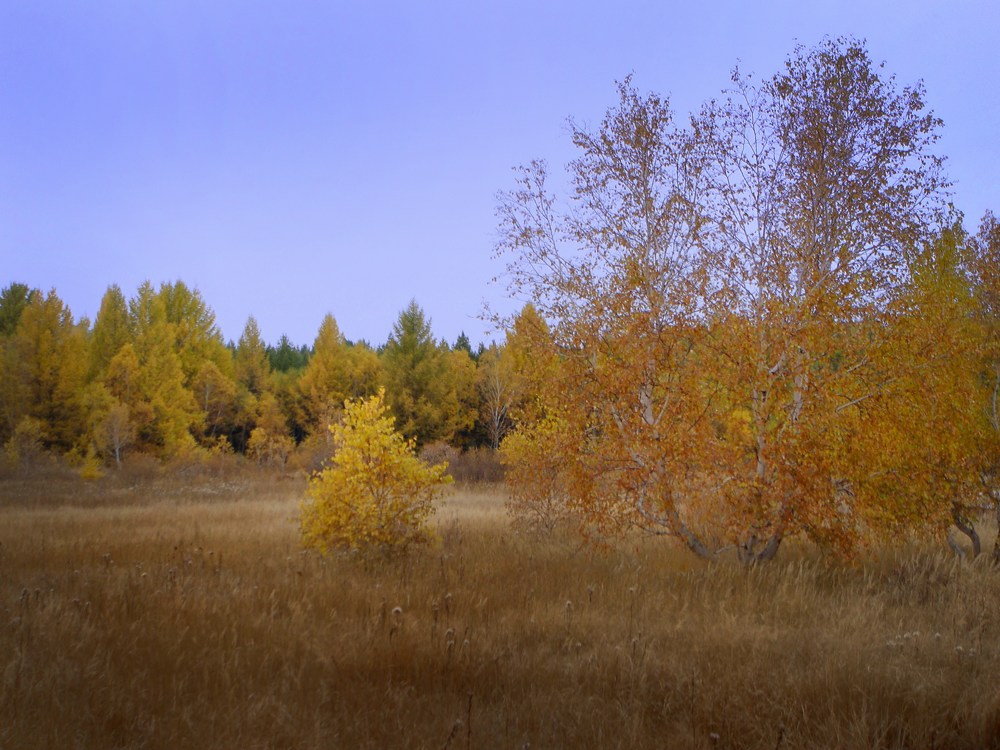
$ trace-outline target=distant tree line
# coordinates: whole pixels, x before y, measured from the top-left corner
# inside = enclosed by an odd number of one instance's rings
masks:
[[[260,464],[282,466],[294,457],[311,469],[329,454],[330,426],[340,420],[345,400],[371,396],[385,387],[387,404],[399,430],[421,448],[441,443],[457,450],[497,447],[509,425],[510,383],[502,344],[473,348],[464,332],[453,345],[434,337],[430,321],[415,300],[402,310],[387,341],[377,349],[346,340],[332,314],[324,317],[312,346],[296,346],[284,335],[274,346],[263,342],[256,319],[250,316],[237,342],[226,344],[213,312],[198,290],[179,281],[158,286],[144,282],[130,299],[116,284],[107,288],[94,321],[76,318],[54,289],[46,293],[15,282],[0,291],[0,441],[8,461],[27,463],[33,456],[46,453],[113,466],[140,452],[161,459],[237,452]]]

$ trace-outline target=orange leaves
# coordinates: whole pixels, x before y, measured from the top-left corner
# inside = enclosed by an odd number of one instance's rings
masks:
[[[886,515],[877,507],[891,501],[870,477],[889,470],[881,456],[903,457],[917,436],[888,431],[895,402],[914,398],[912,367],[895,344],[907,254],[934,225],[941,202],[940,160],[931,152],[938,121],[923,114],[922,89],[896,91],[894,80],[880,78],[861,42],[841,38],[792,53],[783,72],[761,83],[737,73],[731,94],[708,104],[687,129],[676,127],[665,99],[639,95],[627,79],[596,133],[572,126],[580,156],[568,166],[574,206],[564,212],[546,188],[544,167],[537,163],[522,171],[518,189],[501,197],[499,254],[508,256],[512,292],[527,293],[551,331],[534,339],[536,350],[558,363],[551,377],[537,382],[542,407],[524,415],[507,457],[543,495],[554,486],[592,522],[622,518],[677,537],[701,555],[721,545],[737,545],[746,561],[768,559],[788,535],[801,534],[845,552],[886,516],[914,515],[902,505]],[[562,466],[544,486],[531,466]]]

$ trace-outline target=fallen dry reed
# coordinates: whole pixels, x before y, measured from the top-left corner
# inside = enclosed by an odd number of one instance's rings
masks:
[[[785,549],[776,563],[747,570],[729,562],[704,565],[660,540],[641,539],[605,553],[582,548],[573,537],[527,538],[510,532],[498,491],[458,489],[437,515],[441,543],[406,559],[373,563],[301,552],[297,537],[298,480],[253,482],[212,491],[160,480],[159,485],[95,489],[76,503],[67,489],[50,496],[0,486],[0,748],[666,748],[1000,748],[1000,571],[922,549],[888,550],[858,565],[836,564],[807,549]]]

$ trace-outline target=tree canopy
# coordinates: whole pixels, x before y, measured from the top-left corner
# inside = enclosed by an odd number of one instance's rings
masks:
[[[916,360],[898,344],[915,315],[905,282],[915,274],[914,257],[941,229],[948,188],[935,147],[940,123],[926,108],[922,86],[900,88],[873,63],[861,42],[839,38],[792,52],[782,71],[762,81],[736,71],[731,91],[710,102],[685,125],[678,125],[665,97],[639,94],[629,78],[618,86],[618,101],[594,131],[571,122],[571,137],[579,155],[567,166],[571,191],[565,200],[549,190],[547,166],[538,160],[519,170],[517,188],[501,195],[499,255],[507,260],[512,293],[530,299],[551,329],[535,328],[532,345],[556,358],[553,372],[533,383],[546,407],[538,423],[520,422],[538,451],[560,450],[565,497],[601,533],[636,525],[676,537],[701,556],[734,546],[745,561],[770,559],[787,536],[801,533],[844,552],[854,549],[889,514],[916,515],[904,492],[890,495],[874,487],[871,476],[903,472],[873,441],[867,461],[858,461],[857,450],[877,428],[874,416],[908,399],[902,383],[917,389]],[[926,438],[899,433],[895,440]]]

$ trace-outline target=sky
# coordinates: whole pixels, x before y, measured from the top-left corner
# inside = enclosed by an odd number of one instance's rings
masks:
[[[94,317],[107,286],[116,282],[130,298],[141,282],[184,282],[202,292],[227,340],[237,340],[251,314],[271,344],[284,334],[297,344],[312,344],[323,316],[333,314],[346,338],[381,344],[412,298],[431,320],[435,336],[451,343],[464,331],[474,342],[503,338],[481,319],[484,302],[503,313],[521,307],[495,279],[504,269],[495,257],[497,191],[513,188],[513,167],[543,157],[554,170],[573,157],[566,118],[595,125],[615,99],[615,82],[632,73],[638,89],[668,95],[679,117],[725,89],[734,65],[764,77],[775,73],[798,42],[811,47],[827,36],[849,35],[866,40],[870,54],[904,86],[923,79],[929,105],[945,122],[939,146],[954,184],[954,203],[974,230],[986,209],[1000,213],[1000,6],[995,0],[912,0],[617,2],[519,0],[266,2],[258,0],[0,0],[0,288],[14,281],[57,292],[77,316]]]

